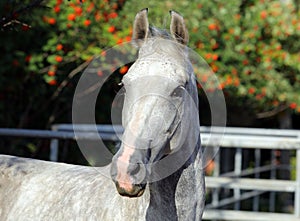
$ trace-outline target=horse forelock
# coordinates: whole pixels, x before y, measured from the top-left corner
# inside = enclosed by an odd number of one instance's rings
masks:
[[[138,58],[135,62],[131,67],[128,72],[124,77],[123,80],[127,81],[135,80],[141,77],[152,76],[156,75],[164,77],[183,85],[190,79],[193,72],[191,68],[191,64],[188,57],[188,51],[187,47],[167,38],[164,38],[159,35],[157,36],[148,38],[140,48]],[[162,30],[156,29],[160,32]]]
[[[164,29],[160,29],[153,26],[151,26],[149,27],[150,35],[149,37],[158,37],[171,40],[173,39],[169,32],[168,31]]]

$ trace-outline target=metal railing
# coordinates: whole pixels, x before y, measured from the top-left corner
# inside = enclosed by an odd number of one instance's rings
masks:
[[[203,147],[214,150],[218,149],[219,153],[213,158],[214,166],[213,174],[210,176],[206,176],[206,186],[211,199],[207,204],[203,219],[206,220],[270,220],[275,221],[277,220],[300,221],[300,131],[294,130],[285,130],[242,128],[226,128],[223,138],[219,147],[211,145],[211,133],[222,135],[224,128],[219,128],[201,127],[201,139]],[[56,161],[58,156],[59,140],[64,139],[99,139],[99,133],[103,140],[118,141],[123,131],[122,126],[98,125],[97,128],[98,134],[93,133],[90,125],[81,125],[61,124],[52,126],[52,131],[27,130],[11,129],[0,129],[0,136],[30,137],[51,139],[51,144],[50,159]],[[292,202],[293,211],[289,213],[276,212],[275,208],[277,203],[277,195],[282,193],[289,193],[294,195]],[[290,155],[295,157],[295,169],[288,165],[277,165],[275,161],[276,157],[276,151],[283,151],[290,151]],[[277,175],[279,170],[295,171],[295,180],[279,180]],[[260,205],[261,198],[264,193],[269,193],[268,211],[261,212]],[[252,210],[244,211],[241,203],[241,201],[252,199]],[[268,151],[270,155],[269,165],[262,165],[262,158],[266,158],[261,151]],[[252,154],[251,165],[245,164],[245,152]],[[226,162],[232,165],[230,170],[223,170]],[[229,149],[232,157],[225,157]],[[261,177],[261,173],[267,173],[268,177]],[[222,192],[231,191],[233,194],[223,194]],[[76,137],[74,131],[74,127],[76,127]]]
[[[258,129],[248,128],[227,128],[221,144],[219,152],[231,150],[232,155],[232,159],[224,157],[222,160],[219,153],[214,159],[215,165],[215,169],[212,175],[206,177],[206,185],[211,194],[211,201],[206,205],[206,209],[204,215],[204,220],[272,220],[272,221],[285,219],[291,221],[300,219],[300,131],[291,130]],[[293,204],[293,213],[275,212],[276,205],[280,199],[276,195],[281,196],[285,193],[289,193],[294,195]],[[289,151],[289,155],[294,156],[296,164],[294,168],[289,165],[278,165],[276,161],[276,151]],[[296,175],[295,180],[279,180],[277,175],[279,170],[285,170],[289,172],[294,170]],[[268,207],[268,212],[261,212],[260,206],[260,196],[265,193],[269,193]],[[252,199],[252,211],[242,211],[241,202],[248,199]],[[232,196],[220,198],[220,189],[233,191]],[[222,171],[222,167],[226,161],[230,161],[233,165],[231,171]],[[270,153],[268,165],[261,165],[263,156],[265,161],[268,157],[262,155],[262,151]],[[245,163],[243,159],[248,154],[253,154],[251,165]],[[268,177],[261,178],[260,175],[267,172]],[[227,206],[232,207],[229,209],[222,209]],[[205,138],[203,144],[205,147]]]

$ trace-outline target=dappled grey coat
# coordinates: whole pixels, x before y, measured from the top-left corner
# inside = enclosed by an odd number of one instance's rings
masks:
[[[101,221],[168,220],[183,220],[200,220],[195,217],[202,217],[203,199],[198,206],[192,202],[197,201],[198,195],[194,188],[201,187],[200,183],[197,185],[189,180],[189,173],[194,170],[192,165],[182,174],[174,197],[173,190],[173,186],[168,186],[162,181],[156,190],[150,194],[157,196],[152,199],[153,206],[159,206],[157,211],[149,209],[150,195],[149,186],[141,197],[133,198],[123,197],[118,194],[112,180],[100,173],[106,174],[110,167],[97,168],[42,161],[2,155],[0,157],[0,221]],[[177,208],[172,208],[175,199]]]

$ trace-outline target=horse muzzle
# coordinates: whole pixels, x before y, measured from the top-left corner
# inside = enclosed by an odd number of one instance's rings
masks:
[[[142,196],[145,190],[146,186],[146,184],[138,184],[130,185],[126,184],[125,186],[119,183],[120,182],[115,182],[118,193],[122,196],[130,197],[131,198],[138,197]]]

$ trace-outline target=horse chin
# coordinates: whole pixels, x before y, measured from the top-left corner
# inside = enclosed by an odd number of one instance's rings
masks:
[[[144,184],[134,185],[129,189],[126,188],[126,189],[120,186],[118,182],[116,182],[116,186],[118,193],[122,196],[133,198],[142,196],[145,191],[146,185]]]

